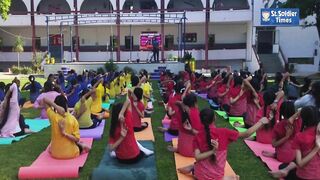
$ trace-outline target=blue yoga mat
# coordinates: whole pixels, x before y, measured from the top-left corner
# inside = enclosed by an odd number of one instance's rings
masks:
[[[111,105],[110,103],[102,103],[102,108],[105,109],[109,110]]]
[[[50,124],[49,120],[36,120],[26,119],[25,122],[28,126],[29,125],[31,130],[35,132],[38,132],[45,128],[49,127],[50,125]],[[31,134],[29,134],[25,135],[16,137],[8,138],[0,138],[0,145],[4,145],[11,144],[14,142],[19,141],[22,139],[26,137]]]
[[[145,157],[141,160],[138,163],[129,165],[127,164],[122,164],[118,162],[115,158],[111,158],[108,150],[106,150],[100,163],[98,167],[94,169],[91,180],[108,180],[112,179],[117,180],[115,179],[130,180],[156,180],[157,178],[157,174],[155,157],[154,155],[147,157]],[[149,141],[138,141],[140,142],[142,146],[151,150],[154,150],[153,142]]]

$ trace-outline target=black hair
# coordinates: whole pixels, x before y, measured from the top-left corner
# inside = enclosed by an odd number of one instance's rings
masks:
[[[140,80],[138,76],[135,75],[131,77],[131,82],[133,87],[134,87],[138,85]]]
[[[6,85],[5,84],[4,82],[0,82],[0,89],[3,90],[4,90]]]
[[[269,116],[267,114],[267,107],[273,103],[276,97],[275,93],[272,91],[266,91],[266,93],[265,91],[263,95],[264,103],[265,103],[264,106],[263,116],[265,117]],[[266,129],[272,128],[275,124],[276,122],[275,118],[276,112],[275,110],[271,110],[273,111],[273,117],[268,124],[263,127]]]
[[[315,104],[317,108],[320,108],[320,81],[317,81],[312,84],[311,93],[315,100]]]
[[[93,80],[92,78],[91,85],[94,86],[98,81],[95,77]]]
[[[49,80],[55,76],[53,74],[49,74],[48,78],[46,79],[49,81],[51,81]]]
[[[243,80],[241,76],[234,76],[234,87],[241,85],[239,86],[241,86],[243,82]]]
[[[207,108],[202,110],[201,109],[200,115],[202,124],[203,124],[206,135],[206,138],[207,144],[210,150],[213,150],[213,147],[211,143],[211,137],[210,126],[215,119],[215,115],[212,109]],[[216,156],[214,153],[211,157],[211,161],[215,162],[216,160]]]
[[[3,104],[4,106],[3,114],[1,115],[3,115],[2,120],[0,117],[1,122],[0,123],[0,131],[6,123],[8,119],[10,108],[10,101],[12,97],[12,93],[11,91],[8,95],[6,102],[3,102],[6,104]],[[6,84],[8,85],[4,88],[7,89],[4,91],[8,92],[9,89],[12,84]],[[3,109],[3,106],[2,107]]]
[[[54,101],[54,103],[63,108],[64,108],[65,112],[68,112],[68,102],[66,98],[64,97],[66,96],[60,95],[56,97]]]
[[[80,82],[84,81],[83,80],[83,79],[82,75],[78,75],[77,77],[77,81]]]
[[[303,127],[304,128],[310,127],[317,126],[319,122],[319,117],[318,119],[319,113],[319,112],[317,108],[313,106],[305,106],[307,107],[303,107],[301,111],[301,116]]]
[[[229,75],[225,75],[225,77],[224,77],[222,82],[223,84],[227,84],[229,80],[229,78],[231,74],[227,74]]]
[[[281,72],[277,72],[275,75],[275,83],[278,84],[280,83],[283,77],[282,73]]]
[[[250,82],[251,85],[255,90],[257,92],[261,91],[260,90],[260,82],[258,78],[257,77],[253,77],[251,81]]]
[[[182,81],[180,81],[176,83],[174,89],[174,91],[178,94],[182,94],[183,93],[182,90],[185,86],[184,87],[184,82]]]
[[[283,116],[284,119],[288,119],[295,114],[295,107],[293,102],[291,101],[285,101],[281,104],[280,108],[279,119],[281,122]]]
[[[31,85],[30,92],[33,93],[36,91],[36,87],[35,78],[33,75],[30,75],[28,78],[31,83]]]
[[[81,98],[90,91],[87,89],[85,89],[83,90],[79,93],[79,98]],[[88,96],[88,98],[89,98],[89,97]]]
[[[78,83],[77,79],[72,79],[71,81],[71,85],[73,85],[73,86],[77,84]]]
[[[191,93],[191,94],[186,95],[183,100],[183,104],[184,104],[189,107],[194,107],[196,105],[197,101],[197,96],[195,94]]]
[[[46,81],[44,84],[44,92],[48,92],[53,90],[53,85],[51,81]]]
[[[120,113],[123,106],[123,103],[118,103],[114,105],[113,105],[112,109],[111,118],[110,133],[109,131],[110,137],[115,137],[115,132],[116,128],[119,124],[120,120],[119,122],[119,113]]]
[[[143,94],[143,89],[139,87],[136,87],[133,92],[136,97],[137,97],[137,98],[139,102],[142,98]]]

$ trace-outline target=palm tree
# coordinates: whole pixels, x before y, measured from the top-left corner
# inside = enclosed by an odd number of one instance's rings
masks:
[[[24,47],[24,42],[22,38],[20,37],[22,36],[17,36],[16,39],[13,49],[14,52],[17,52],[18,58],[18,69],[20,69],[20,53],[24,52],[24,48],[23,45]]]

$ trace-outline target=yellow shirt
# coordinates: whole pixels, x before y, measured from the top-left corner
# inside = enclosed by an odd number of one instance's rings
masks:
[[[89,97],[86,101],[85,99],[84,105],[86,109],[86,110],[78,119],[78,121],[80,128],[87,128],[91,126],[92,126],[93,123],[91,117],[91,106],[93,101],[91,97]],[[77,114],[80,113],[82,103],[80,99],[76,104],[74,108],[74,109]]]
[[[117,78],[114,83],[115,90],[115,94],[118,95],[122,94],[121,93],[121,89],[119,84],[118,83],[118,78]]]
[[[115,98],[115,91],[114,84],[113,80],[110,84],[110,98]]]
[[[50,108],[47,109],[47,114],[51,124],[51,143],[50,152],[52,157],[58,159],[71,159],[76,157],[79,156],[80,152],[79,153],[79,148],[74,141],[69,140],[67,137],[63,136],[61,132],[58,124],[61,120],[65,119],[65,132],[74,136],[77,138],[80,138],[79,126],[78,122],[75,117],[70,114],[71,113],[66,113],[64,117],[55,112]]]
[[[93,101],[91,107],[91,111],[93,114],[98,113],[100,113],[102,110],[102,98],[104,94],[104,88],[102,84],[99,84],[97,88],[96,89],[96,97]]]
[[[109,88],[105,88],[105,102],[109,102],[110,90]]]
[[[125,83],[125,77],[124,76],[120,76],[120,87],[124,87]]]
[[[126,74],[126,77],[125,77],[127,85],[131,83],[131,74]]]
[[[152,89],[152,88],[149,82],[145,83],[144,82],[141,86],[141,87],[143,90],[143,94],[146,96],[150,97],[150,96]],[[147,104],[148,99],[147,98],[143,98],[143,100],[146,107]]]

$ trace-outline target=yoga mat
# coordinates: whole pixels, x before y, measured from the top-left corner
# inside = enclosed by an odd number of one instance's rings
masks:
[[[50,124],[49,120],[36,120],[26,119],[25,122],[29,126],[32,131],[37,132],[41,131],[41,130],[50,126]],[[24,138],[31,134],[26,134],[26,135],[15,137],[1,138],[0,136],[0,145],[4,145],[11,144],[14,142],[19,141]]]
[[[80,156],[74,159],[65,160],[61,160],[52,158],[49,152],[49,145],[47,149],[39,155],[39,157],[28,167],[20,167],[18,175],[19,180],[20,179],[42,179],[47,178],[45,179],[52,178],[50,179],[57,178],[78,178],[79,176],[79,168],[84,166],[84,164],[88,156],[88,153],[80,155]],[[80,140],[85,143],[91,147],[92,145],[93,140],[90,138],[85,138]]]
[[[102,109],[109,110],[111,105],[110,103],[102,103]]]
[[[226,112],[224,111],[215,110],[216,114],[225,119],[228,119],[228,116]]]
[[[33,103],[30,102],[32,101],[26,101],[23,106],[24,110],[25,109],[33,108]]]
[[[236,129],[236,130],[240,132],[244,132],[248,130],[245,128],[240,127],[236,127],[235,128],[234,123],[237,122],[244,126],[244,122],[243,117],[229,117],[229,121],[230,125]],[[255,137],[256,135],[256,133],[255,133],[251,136]]]
[[[101,139],[104,131],[105,124],[105,120],[102,120],[99,126],[92,129],[80,129],[80,137],[83,138],[94,138],[92,139],[97,140]]]
[[[171,133],[165,132],[164,135],[165,142],[171,142],[173,138],[177,138],[178,137],[170,134]],[[163,124],[164,129],[165,128],[169,128],[170,125],[168,124]]]
[[[109,99],[109,103],[112,104],[116,103],[115,102],[115,99]]]
[[[136,132],[134,133],[136,140],[141,141],[152,141],[154,142],[155,140],[152,128],[151,118],[145,118],[141,121],[144,122],[146,122],[150,125],[147,128],[140,132]]]
[[[115,158],[111,158],[109,154],[110,154],[108,150],[106,150],[101,161],[100,162],[99,166],[93,170],[92,176],[91,180],[120,180],[118,179],[127,180],[155,180],[157,179],[157,175],[155,155],[152,155],[148,157],[145,157],[137,163],[129,165],[130,164],[122,164],[118,162]],[[139,141],[140,144],[146,148],[152,150],[154,150],[153,143],[150,141]]]
[[[200,93],[202,94],[197,94],[198,96],[206,100],[208,100],[207,95],[206,93]]]
[[[263,144],[255,141],[245,140],[245,142],[249,148],[253,151],[256,156],[260,157],[262,161],[266,164],[271,171],[275,171],[278,170],[279,165],[282,163],[278,161],[278,160],[274,158],[268,157],[263,156],[262,153],[263,151],[267,151],[273,153],[275,153],[275,149],[273,148],[271,144]]]
[[[186,157],[179,155],[181,154],[175,153],[174,153],[176,168],[177,169],[181,168],[186,166],[194,164],[195,160],[194,158]],[[233,170],[229,164],[230,163],[226,162],[225,169],[225,176],[236,176],[235,172]],[[189,175],[179,173],[178,170],[177,171],[178,180],[194,180],[194,179],[191,174]],[[177,147],[178,141],[177,137],[172,140],[173,147]]]

